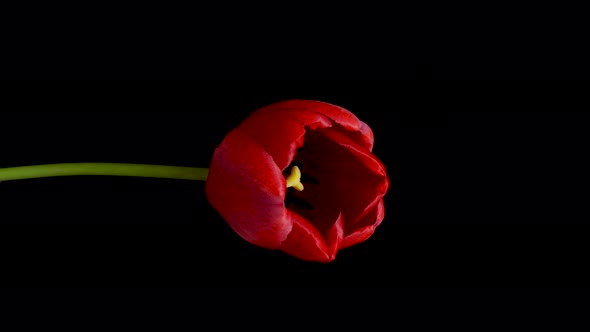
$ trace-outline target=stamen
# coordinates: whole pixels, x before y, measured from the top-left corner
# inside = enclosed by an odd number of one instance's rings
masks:
[[[287,188],[293,187],[295,189],[299,191],[303,191],[304,187],[301,182],[301,172],[298,166],[293,166],[291,173],[286,179]]]

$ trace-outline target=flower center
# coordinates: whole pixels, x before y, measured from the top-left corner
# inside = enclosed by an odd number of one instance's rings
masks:
[[[350,133],[336,125],[332,127],[306,131],[304,138],[304,144],[296,150],[290,165],[283,170],[283,175],[287,183],[287,188],[292,186],[296,190],[287,190],[285,198],[285,207],[298,214],[312,224],[325,239],[329,238],[330,231],[341,214],[345,233],[350,233],[365,214],[368,206],[372,204],[385,181],[383,176],[372,169],[374,165],[361,147],[350,138]],[[294,186],[302,182],[307,190],[299,191]]]
[[[293,166],[293,167],[290,174],[286,179],[286,183],[287,187],[288,188],[292,187],[298,191],[302,191],[304,190],[304,186],[301,182],[301,172],[298,166]]]

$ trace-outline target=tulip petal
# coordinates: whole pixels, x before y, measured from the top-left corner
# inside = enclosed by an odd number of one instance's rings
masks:
[[[334,126],[332,127],[321,131],[322,134],[331,140],[348,149],[358,158],[362,161],[368,169],[381,176],[386,176],[386,172],[385,167],[377,157],[371,153],[371,150],[360,144],[350,136],[350,132],[339,126]]]
[[[327,136],[349,151],[358,160],[364,164],[368,170],[381,177],[380,180],[373,188],[373,199],[357,217],[350,223],[354,223],[358,220],[363,218],[379,202],[388,190],[390,182],[386,172],[385,167],[379,159],[369,151],[360,146],[351,140],[347,140],[342,134],[331,128],[322,132]]]
[[[383,221],[384,217],[384,203],[382,198],[375,207],[361,220],[353,226],[355,228],[345,230],[347,234],[344,238],[341,245],[341,249],[360,243],[368,239],[374,232],[377,226]]]
[[[292,194],[318,208],[311,211],[297,211],[319,229],[322,235],[327,236],[327,231],[332,225],[326,224],[326,220],[333,220],[324,216],[341,212],[346,230],[348,225],[354,223],[368,213],[384,195],[388,188],[389,182],[385,173],[384,166],[365,148],[356,144],[347,144],[347,138],[333,132],[339,129],[334,127],[307,132],[305,138],[305,144],[296,157],[302,160],[301,172],[318,179],[321,184],[316,186],[308,185],[307,189],[302,192]],[[342,139],[344,143],[337,141]]]
[[[368,170],[381,177],[381,181],[374,186],[374,198],[354,220],[347,223],[347,225],[355,223],[361,219],[373,209],[386,193],[389,187],[389,179],[386,172],[385,167],[379,159],[369,151],[352,139],[348,137],[346,133],[341,130],[336,126],[321,131],[323,135],[347,149],[355,158],[363,163]]]
[[[275,103],[265,107],[257,111],[261,114],[269,112],[275,112],[279,111],[288,112],[292,114],[296,114],[304,122],[309,122],[309,117],[301,111],[311,111],[314,116],[320,115],[324,116],[341,125],[353,134],[356,140],[371,151],[374,143],[374,136],[372,131],[369,126],[357,118],[354,114],[342,107],[325,102],[310,100],[288,100]]]
[[[271,156],[260,146],[251,140],[250,136],[238,129],[229,133],[215,152],[206,184],[206,193],[211,204],[240,236],[250,242],[266,248],[277,249],[287,237],[292,227],[291,219],[287,215],[287,211],[284,205],[285,190],[285,180],[280,170],[274,162]]]
[[[333,261],[336,257],[337,252],[341,249],[341,244],[343,240],[344,236],[344,230],[343,217],[341,212],[338,216],[338,218],[330,229],[328,233],[327,242],[329,261]]]
[[[317,228],[313,225],[305,218],[295,212],[291,211],[289,213],[293,223],[293,227],[291,232],[286,240],[279,249],[286,253],[301,259],[310,261],[329,262],[335,259],[338,250],[343,239],[343,229],[342,216],[340,213],[330,229],[327,239],[319,232]]]
[[[303,111],[294,113],[280,112],[262,112],[258,111],[244,121],[239,127],[244,133],[246,133],[271,156],[282,172],[292,161],[297,149],[301,147],[304,143],[303,139],[304,135],[308,129],[328,127],[332,125],[329,119],[315,112]]]
[[[370,151],[373,145],[374,137],[370,127],[361,121],[352,113],[341,107],[323,102],[306,100],[291,100],[276,103],[262,108],[255,112],[240,125],[241,129],[248,134],[273,157],[279,168],[283,171],[291,163],[297,149],[304,145],[303,138],[306,131],[330,127],[335,123],[345,128],[348,136],[360,146],[364,147]]]

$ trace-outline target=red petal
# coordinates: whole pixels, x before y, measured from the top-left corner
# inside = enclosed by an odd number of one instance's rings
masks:
[[[327,242],[329,261],[333,261],[335,258],[337,253],[341,248],[341,244],[343,240],[344,236],[344,228],[342,214],[340,213],[337,220],[330,229],[328,233]]]
[[[355,223],[366,215],[369,211],[373,209],[386,193],[389,187],[390,182],[386,172],[385,167],[379,159],[369,151],[359,146],[353,141],[348,139],[337,131],[331,129],[323,131],[327,136],[337,142],[343,147],[349,150],[350,153],[355,156],[355,158],[365,165],[367,169],[380,177],[380,181],[373,187],[373,195],[374,199],[365,206],[364,211],[357,216],[355,220],[351,220],[351,223]],[[350,190],[356,190],[353,186]]]
[[[384,167],[380,161],[365,148],[351,141],[349,137],[339,132],[337,126],[310,132],[305,136],[306,144],[298,153],[298,157],[303,163],[302,170],[304,174],[318,179],[322,185],[310,184],[305,191],[293,193],[299,198],[309,203],[316,208],[310,211],[302,210],[298,212],[311,221],[314,226],[319,229],[322,235],[327,236],[327,231],[332,225],[326,224],[327,216],[342,212],[345,229],[346,230],[369,212],[386,193],[389,183]]]
[[[254,113],[240,124],[239,129],[248,135],[267,152],[272,156],[279,169],[284,170],[292,161],[297,149],[303,145],[303,138],[307,127],[308,129],[328,127],[332,125],[329,119],[317,113],[303,110],[294,113],[284,112],[264,112],[258,111]]]
[[[374,142],[374,137],[370,127],[358,119],[354,114],[342,107],[324,102],[311,100],[288,100],[269,105],[259,110],[260,112],[281,111],[289,111],[297,113],[302,110],[312,111],[327,117],[332,120],[341,125],[349,131],[360,133],[359,140],[365,147],[371,150]]]
[[[206,186],[207,196],[211,204],[237,233],[246,240],[263,247],[275,249],[286,239],[292,227],[292,222],[288,217],[284,202],[286,186],[283,175],[269,154],[246,134],[238,128],[229,133],[221,144],[216,150],[211,164]]]
[[[327,262],[333,261],[343,239],[343,226],[341,213],[331,227],[326,240],[314,226],[307,220],[295,212],[290,211],[289,213],[293,223],[293,228],[287,239],[282,245],[280,249],[285,252],[293,256],[301,259],[310,261]]]
[[[358,158],[363,162],[368,169],[381,176],[386,176],[385,166],[381,162],[376,156],[372,154],[370,149],[368,149],[357,141],[351,138],[351,133],[335,126],[320,132],[333,141],[348,149]]]
[[[345,236],[343,240],[341,245],[341,249],[360,243],[368,239],[374,232],[377,226],[381,223],[384,218],[384,205],[383,200],[380,200],[376,206],[361,220],[355,225],[355,229],[347,230],[348,235]]]

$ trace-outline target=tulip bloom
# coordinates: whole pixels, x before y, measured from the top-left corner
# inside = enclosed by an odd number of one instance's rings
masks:
[[[383,197],[388,189],[389,181],[382,163],[372,154],[373,136],[371,129],[350,112],[340,107],[323,102],[303,100],[291,100],[270,105],[255,112],[228,134],[216,150],[209,169],[189,167],[112,163],[68,163],[0,168],[0,181],[5,181],[62,176],[126,176],[206,181],[206,193],[210,203],[242,238],[261,247],[280,250],[304,260],[326,262],[334,260],[339,250],[364,241],[371,236],[384,217]]]
[[[270,249],[277,249],[304,260],[326,262],[334,260],[339,250],[364,241],[371,236],[384,217],[383,197],[390,185],[384,166],[372,153],[374,137],[371,129],[350,112],[341,107],[318,101],[291,100],[273,104],[256,111],[227,135],[216,150],[211,163],[206,184],[206,193],[210,203],[242,238],[256,245]]]

